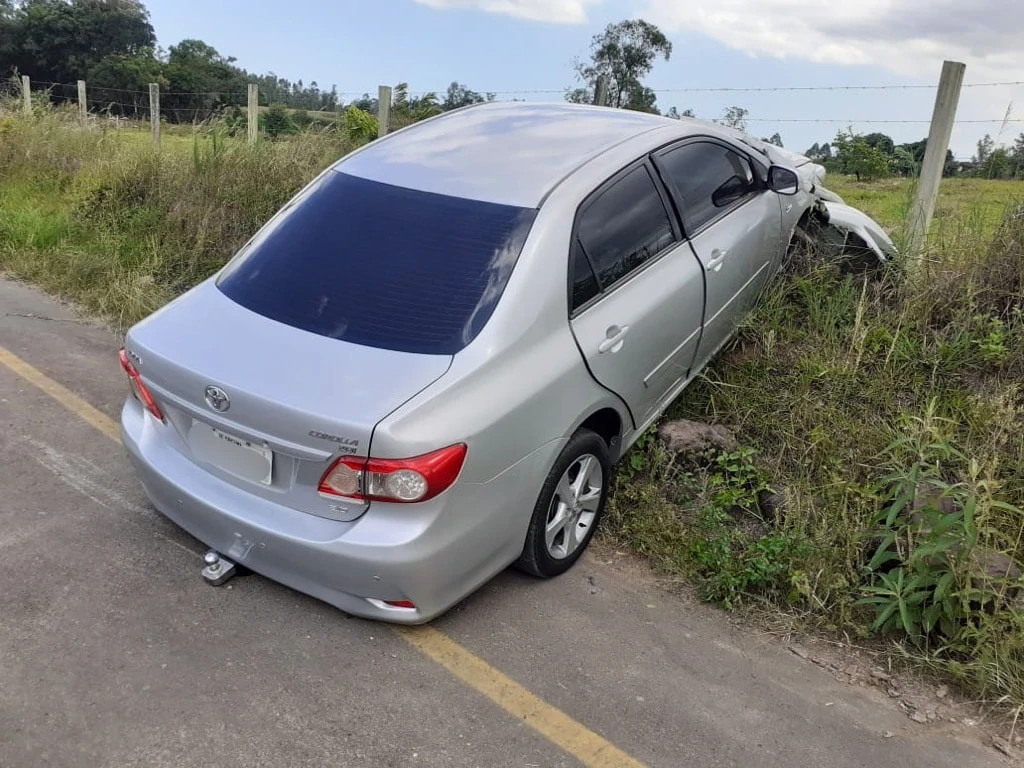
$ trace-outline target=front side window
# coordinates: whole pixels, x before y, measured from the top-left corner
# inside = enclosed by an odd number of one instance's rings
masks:
[[[675,241],[675,237],[668,213],[646,166],[638,166],[614,182],[585,207],[578,224],[578,243],[594,268],[601,290],[607,290]]]
[[[743,200],[756,192],[758,188],[750,161],[742,155],[720,144],[711,142],[695,142],[671,150],[657,157],[657,164],[668,186],[674,190],[689,233],[693,233],[721,214],[723,210]]]
[[[299,199],[260,233],[219,278],[218,287],[226,296],[262,316],[317,334],[371,347],[425,354],[453,354],[467,345],[486,324],[503,292],[536,215],[536,210],[412,190],[331,170],[303,192]]]

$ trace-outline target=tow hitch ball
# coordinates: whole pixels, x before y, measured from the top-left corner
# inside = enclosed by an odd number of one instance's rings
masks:
[[[222,585],[233,577],[238,574],[238,568],[237,564],[222,557],[215,550],[210,550],[204,556],[204,562],[205,566],[202,571],[202,575],[208,584],[215,586]]]

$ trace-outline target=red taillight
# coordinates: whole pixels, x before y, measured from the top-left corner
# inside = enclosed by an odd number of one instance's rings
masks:
[[[332,496],[341,496],[358,499],[375,499],[403,503],[421,502],[437,496],[451,486],[461,470],[467,451],[465,444],[458,444],[424,455],[404,460],[340,457],[326,472],[319,485],[320,493]]]
[[[415,609],[416,607],[412,601],[406,600],[397,600],[395,601],[389,600],[382,601],[389,606],[398,608],[409,609]]]
[[[131,390],[134,395],[158,421],[164,422],[164,417],[161,410],[155,401],[148,389],[142,381],[140,375],[128,358],[126,350],[122,347],[119,352],[120,365],[128,376]]]

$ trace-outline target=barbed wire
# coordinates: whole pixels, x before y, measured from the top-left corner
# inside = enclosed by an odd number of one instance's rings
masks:
[[[811,86],[775,86],[757,87],[735,86],[662,88],[650,89],[655,93],[754,93],[835,91],[936,90],[938,84],[904,83],[899,84]],[[540,95],[563,94],[572,87],[545,89],[480,89],[475,92],[483,94],[508,95]],[[961,88],[1017,87],[1024,86],[1024,81],[997,81],[993,82],[964,83]],[[161,95],[232,95],[245,96],[247,92],[223,91],[161,91]],[[320,91],[329,94],[333,93],[339,96],[374,96],[377,86],[363,90],[349,91]],[[31,80],[32,86],[36,84],[53,87],[77,87],[77,82],[71,83]],[[410,96],[421,97],[430,93],[438,94],[445,92],[447,88],[435,89],[426,89],[410,92]],[[103,86],[90,87],[146,95],[149,91],[114,88]]]

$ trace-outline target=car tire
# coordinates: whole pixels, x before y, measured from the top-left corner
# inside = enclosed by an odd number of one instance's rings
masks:
[[[609,493],[611,468],[608,447],[601,437],[589,430],[581,430],[574,434],[559,455],[543,485],[533,513],[522,553],[514,565],[521,571],[540,578],[551,578],[566,572],[579,558],[588,545],[603,514]]]

